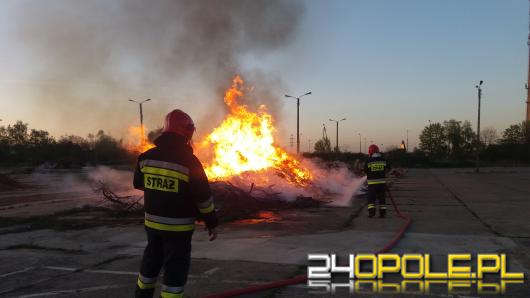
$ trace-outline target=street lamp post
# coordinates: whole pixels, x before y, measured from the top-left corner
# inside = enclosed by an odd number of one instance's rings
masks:
[[[480,165],[480,148],[481,144],[480,139],[480,126],[481,106],[481,99],[482,91],[481,86],[483,83],[482,79],[477,86],[476,84],[476,86],[478,94],[478,109],[477,130],[477,138],[476,159],[476,173],[480,172],[479,171]]]
[[[346,118],[341,118],[343,119],[337,120],[329,119],[329,121],[334,122],[336,122],[336,146],[335,150],[338,152],[339,151],[339,147],[338,143],[339,145],[338,136],[338,128],[339,122],[346,120]]]
[[[297,153],[301,152],[300,151],[300,143],[299,124],[299,116],[300,98],[302,98],[304,96],[312,94],[312,92],[310,91],[306,93],[297,97],[286,94],[285,95],[286,98],[293,98],[297,100]]]
[[[139,105],[140,117],[140,121],[141,127],[140,125],[141,133],[141,142],[144,143],[145,141],[144,131],[143,120],[143,106],[142,108],[143,103],[144,103],[151,100],[152,99],[147,99],[143,101],[139,102],[131,99],[128,100],[131,102],[133,102],[138,104]]]

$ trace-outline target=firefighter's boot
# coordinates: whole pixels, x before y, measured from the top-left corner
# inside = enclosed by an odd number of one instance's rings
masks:
[[[153,298],[154,296],[155,288],[147,289],[141,289],[137,287],[135,293],[135,298]]]
[[[384,208],[380,208],[379,212],[379,216],[380,218],[384,218],[386,215],[386,207]]]
[[[368,204],[368,217],[370,218],[374,217],[376,213],[376,209],[374,204]]]

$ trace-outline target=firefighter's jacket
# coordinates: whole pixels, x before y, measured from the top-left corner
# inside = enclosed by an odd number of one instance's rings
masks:
[[[385,184],[386,182],[385,178],[386,172],[389,168],[389,165],[387,165],[387,161],[384,159],[380,153],[375,153],[366,161],[365,168],[365,172],[367,176],[367,185]]]
[[[217,226],[217,218],[215,214],[213,199],[207,178],[200,162],[193,154],[192,148],[188,145],[182,136],[172,133],[164,133],[153,142],[157,146],[139,155],[134,177],[134,187],[144,191],[145,221],[145,226],[152,229],[166,231],[179,232],[194,231],[196,218],[202,219],[208,228],[213,228]]]

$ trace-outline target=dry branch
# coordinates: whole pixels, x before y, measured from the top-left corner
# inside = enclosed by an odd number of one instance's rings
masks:
[[[119,210],[123,211],[132,212],[137,212],[143,210],[143,205],[139,203],[143,198],[143,196],[138,197],[132,196],[122,196],[118,195],[111,190],[106,184],[101,181],[98,181],[99,187],[93,189],[97,193],[101,193],[103,197],[104,201],[103,202],[108,204],[111,209]]]

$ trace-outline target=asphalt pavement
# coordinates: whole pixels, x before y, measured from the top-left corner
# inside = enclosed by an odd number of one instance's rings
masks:
[[[477,175],[472,169],[412,169],[392,186],[392,192],[402,211],[412,217],[413,223],[401,241],[392,249],[392,253],[429,253],[436,261],[434,266],[443,271],[445,264],[444,259],[448,253],[507,253],[510,271],[530,272],[530,168],[487,168]],[[391,209],[386,219],[366,218],[365,199],[354,199],[354,207],[327,207],[279,212],[274,220],[234,222],[221,227],[218,241],[208,242],[206,233],[199,227],[194,236],[191,272],[185,293],[187,297],[198,297],[208,294],[287,278],[306,273],[307,253],[333,253],[343,256],[352,253],[372,253],[391,240],[403,223]],[[0,297],[132,297],[145,239],[143,228],[140,220],[137,222],[66,229],[42,226],[38,228],[15,225],[0,229]],[[304,284],[259,293],[252,297],[288,297],[327,296],[319,289],[309,288]],[[508,296],[530,297],[530,287],[526,279],[522,284],[507,285],[505,291]],[[457,294],[467,296],[483,296],[474,285],[459,288]],[[431,287],[430,296],[448,296],[447,285]],[[335,296],[351,295],[348,288],[338,288]],[[358,294],[370,297],[381,295],[366,291]],[[407,296],[406,294],[389,294],[384,297]],[[10,208],[3,215],[14,213]],[[423,290],[418,296],[429,294]],[[88,214],[86,220],[92,220]]]

